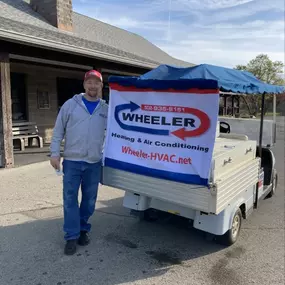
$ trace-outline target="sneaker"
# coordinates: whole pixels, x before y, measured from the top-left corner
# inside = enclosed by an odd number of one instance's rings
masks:
[[[82,246],[85,246],[89,244],[90,242],[90,240],[89,235],[87,231],[81,231],[80,236],[78,240],[78,244]]]
[[[77,240],[68,240],[66,243],[65,247],[64,252],[66,255],[73,255],[76,251],[76,244]]]

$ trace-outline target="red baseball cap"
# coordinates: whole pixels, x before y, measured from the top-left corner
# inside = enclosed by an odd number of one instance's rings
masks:
[[[95,77],[99,78],[100,81],[103,82],[102,74],[99,72],[95,70],[91,70],[87,72],[86,72],[84,77],[84,81],[91,77]]]

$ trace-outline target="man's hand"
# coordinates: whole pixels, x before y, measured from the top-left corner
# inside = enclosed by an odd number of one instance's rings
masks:
[[[60,159],[61,161],[60,157],[53,157],[50,159],[50,163],[54,169],[59,170],[60,170]]]

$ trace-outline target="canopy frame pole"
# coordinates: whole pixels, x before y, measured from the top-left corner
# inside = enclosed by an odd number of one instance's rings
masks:
[[[261,111],[261,116],[260,125],[259,142],[259,157],[262,158],[262,146],[263,130],[264,114],[265,97],[265,93],[262,94]]]
[[[277,103],[276,102],[276,94],[273,94],[273,114],[274,130],[274,143],[276,143],[277,131],[276,116],[276,107]]]
[[[264,113],[265,97],[265,93],[262,94],[261,111],[260,127],[259,140],[259,156],[262,162],[262,145],[263,129]],[[259,203],[258,195],[259,197],[259,192],[258,183],[256,186],[255,202],[254,205],[255,210],[258,206],[258,201]]]

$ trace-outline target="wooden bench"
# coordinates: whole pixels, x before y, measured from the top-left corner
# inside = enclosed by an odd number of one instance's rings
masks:
[[[20,150],[23,151],[25,150],[25,140],[28,139],[28,146],[32,146],[33,140],[34,139],[36,139],[40,148],[43,148],[43,139],[39,134],[37,125],[33,122],[13,122],[12,126],[13,140],[18,140],[20,143]]]

